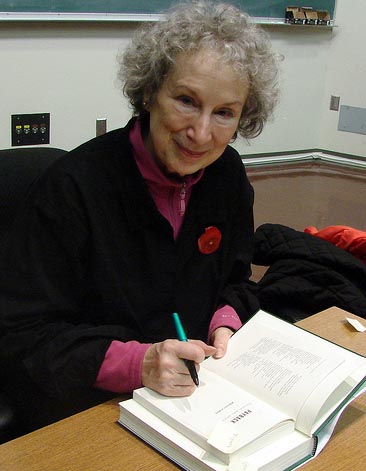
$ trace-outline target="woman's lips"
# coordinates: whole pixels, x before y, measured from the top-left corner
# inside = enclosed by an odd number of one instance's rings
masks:
[[[177,143],[178,147],[183,154],[189,157],[194,158],[199,158],[203,156],[208,151],[199,151],[201,152],[191,150]]]

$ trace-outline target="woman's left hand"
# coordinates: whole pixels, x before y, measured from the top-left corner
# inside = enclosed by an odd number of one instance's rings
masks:
[[[211,337],[211,345],[213,345],[217,349],[213,356],[215,359],[221,358],[225,355],[229,338],[233,335],[233,331],[229,328],[225,327],[218,327],[213,333]]]

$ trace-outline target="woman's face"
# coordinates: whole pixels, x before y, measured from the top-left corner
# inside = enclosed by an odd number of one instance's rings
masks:
[[[236,132],[242,110],[248,95],[248,82],[239,79],[231,67],[222,63],[216,52],[201,51],[192,55],[181,54],[152,101],[148,104],[147,109],[150,113],[150,124],[149,133],[146,137],[145,144],[164,173],[168,175],[182,177],[196,172],[212,163],[219,158]]]

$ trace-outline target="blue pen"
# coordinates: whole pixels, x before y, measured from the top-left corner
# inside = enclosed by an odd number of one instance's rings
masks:
[[[187,342],[188,340],[186,336],[185,332],[180,320],[178,313],[176,313],[176,312],[172,314],[178,338],[181,341]],[[200,385],[199,384],[199,380],[194,361],[185,359],[184,361],[189,371],[191,377],[196,386]]]

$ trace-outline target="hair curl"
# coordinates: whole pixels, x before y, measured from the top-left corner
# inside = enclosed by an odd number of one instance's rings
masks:
[[[136,32],[129,46],[118,56],[119,68],[118,77],[123,85],[123,93],[129,99],[135,114],[141,114],[144,109],[144,98],[148,97],[153,98],[160,88],[165,78],[179,54],[195,52],[204,48],[212,49],[220,53],[223,61],[232,65],[240,77],[249,79],[250,89],[236,132],[247,139],[256,137],[261,133],[265,123],[270,117],[277,102],[279,93],[278,84],[278,55],[272,51],[267,34],[253,22],[249,16],[232,5],[199,0],[186,3],[181,3],[171,9],[163,20],[150,24],[146,24]]]

